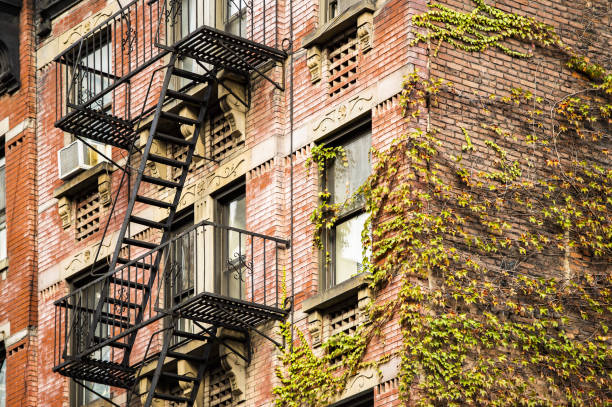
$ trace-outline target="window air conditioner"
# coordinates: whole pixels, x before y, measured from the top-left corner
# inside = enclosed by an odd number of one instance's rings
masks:
[[[77,140],[58,151],[59,174],[59,178],[63,180],[72,177],[80,172],[91,168],[99,163],[107,160],[94,150],[90,148],[81,141]],[[88,142],[98,150],[106,154],[106,149],[103,144],[92,142]]]

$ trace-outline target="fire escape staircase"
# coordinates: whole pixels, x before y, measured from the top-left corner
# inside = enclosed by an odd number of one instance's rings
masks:
[[[163,252],[170,247],[172,228],[198,140],[209,117],[213,91],[220,84],[217,78],[218,70],[230,70],[248,79],[254,72],[271,81],[259,68],[268,61],[282,62],[285,52],[203,25],[173,45],[156,44],[162,56],[168,55],[169,62],[164,66],[166,70],[158,101],[152,113],[152,119],[146,144],[136,147],[137,132],[133,125],[142,118],[121,118],[85,103],[66,102],[67,112],[57,121],[56,126],[81,138],[107,143],[128,150],[127,164],[123,174],[130,174],[129,164],[138,156],[140,161],[132,178],[127,207],[107,272],[93,283],[96,297],[88,296],[85,288],[56,301],[56,319],[59,323],[56,332],[57,354],[55,371],[79,381],[95,382],[126,389],[133,394],[143,376],[139,373],[145,362],[157,361],[157,366],[150,378],[150,385],[144,406],[149,407],[157,399],[193,406],[200,384],[208,366],[212,345],[220,341],[215,334],[220,327],[249,332],[264,321],[285,319],[287,312],[278,301],[278,248],[276,252],[276,303],[270,307],[267,300],[260,301],[237,299],[210,292],[195,293],[185,300],[168,308],[160,303],[160,280],[175,278],[164,264]],[[172,323],[164,329],[161,351],[136,363],[130,362],[138,334],[146,326],[163,319]],[[160,392],[158,382],[165,377],[174,381],[191,383],[192,389],[190,398]],[[196,376],[187,376],[166,372],[163,368],[167,361],[185,359],[198,367]],[[266,258],[266,241],[286,247],[288,242],[244,231],[231,231],[249,236],[252,247],[255,239],[263,239],[263,271],[265,280]],[[197,117],[186,117],[168,110],[167,106],[175,101],[197,106]],[[171,149],[187,149],[182,160],[156,154],[152,148],[156,142],[162,142]],[[172,87],[175,78],[203,85],[204,90],[197,96]],[[202,341],[205,345],[200,355],[182,353],[176,344],[187,340]],[[193,138],[185,139],[168,133],[168,124],[193,126]],[[152,164],[161,164],[175,169],[174,173],[180,176],[169,179],[156,176],[148,169]],[[194,58],[205,73],[196,73],[179,68],[178,60],[184,57]],[[181,331],[176,324],[177,318],[190,319],[200,328],[198,333]],[[167,211],[167,217],[161,222],[141,216],[148,208]],[[132,225],[150,229],[157,240],[140,238],[131,233]],[[171,192],[166,200],[148,196],[147,192],[163,188]],[[56,61],[67,66],[80,59],[64,53]],[[254,272],[253,259],[250,263],[242,258],[240,267]],[[204,222],[199,227],[228,229],[221,225]],[[125,78],[115,77],[116,83],[124,83]],[[156,302],[151,301],[157,287],[158,293]],[[117,355],[109,356],[109,350],[117,351]],[[157,56],[149,62],[159,61],[161,57]],[[251,355],[239,355],[247,360]]]

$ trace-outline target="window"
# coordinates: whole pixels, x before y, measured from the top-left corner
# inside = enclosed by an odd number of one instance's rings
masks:
[[[6,188],[5,167],[4,146],[2,146],[0,150],[0,261],[7,258],[7,241],[6,218]]]
[[[360,0],[324,0],[324,5],[323,10],[324,14],[324,23],[332,20],[340,15],[353,5],[358,3]]]
[[[218,276],[220,283],[218,287],[219,293],[233,298],[244,299],[244,294],[247,269],[245,264],[246,242],[245,235],[237,231],[219,228],[216,237],[218,242],[217,263]],[[243,230],[246,228],[246,222],[245,189],[243,183],[227,192],[217,200],[217,217],[222,225]]]
[[[196,239],[195,232],[185,233],[193,224],[194,217],[192,207],[189,210],[176,216],[170,235],[171,242],[168,247],[168,251],[164,267],[166,274],[167,294],[168,292],[167,304],[171,306],[179,304],[187,298],[195,293],[195,263]],[[175,240],[172,240],[181,235],[183,235]]]
[[[329,407],[370,407],[374,406],[374,394],[373,389],[370,389],[353,396],[351,396],[339,402],[334,404]]]
[[[76,103],[80,105],[89,101],[96,95],[108,87],[111,83],[112,48],[111,47],[111,33],[107,30],[102,31],[87,42],[83,43],[79,53],[80,60],[78,66],[75,76]],[[100,98],[95,101],[91,107],[97,110],[103,110],[108,108],[112,100],[112,93],[108,92]]]
[[[82,293],[81,300],[83,308],[92,310],[91,315],[84,316],[79,320],[74,321],[72,338],[72,353],[76,354],[83,350],[86,345],[84,339],[88,336],[93,313],[101,297],[101,284],[87,285],[97,277],[90,274],[88,269],[84,276],[78,277],[71,282],[72,287],[72,291],[87,286]],[[72,382],[72,390],[71,405],[77,407],[89,405],[100,399],[100,396],[75,382]],[[111,397],[110,386],[93,382],[83,381],[82,383],[96,392],[107,398]],[[110,348],[106,347],[95,352],[92,357],[99,360],[110,360]],[[108,264],[106,259],[98,262],[93,274],[98,274],[107,270]],[[108,325],[101,325],[100,329],[96,329],[95,335],[101,335],[102,332],[110,332]],[[108,303],[102,312],[109,312]]]
[[[0,345],[0,407],[6,407],[6,379],[7,375],[6,372],[7,366],[6,368],[7,363],[6,358],[6,349],[3,341]]]
[[[238,36],[245,37],[246,35],[246,0],[222,0],[225,2],[224,13],[224,27],[225,31]]]
[[[368,177],[371,171],[371,167],[369,150],[371,146],[371,124],[367,124],[349,132],[329,145],[337,145],[342,146],[346,155],[346,161],[342,158],[338,158],[328,165],[325,176],[325,186],[330,193],[330,203],[341,205],[335,225],[326,234],[323,239],[326,253],[331,257],[325,261],[323,277],[323,287],[328,288],[341,283],[363,271],[363,249],[361,241],[361,237],[367,215],[364,211],[364,200],[358,196],[351,200],[353,196]]]

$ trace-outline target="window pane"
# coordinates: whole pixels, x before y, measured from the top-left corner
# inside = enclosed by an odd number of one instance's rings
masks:
[[[233,200],[228,203],[226,225],[232,227],[242,229],[246,229],[246,218],[245,197],[243,194],[242,196]],[[244,252],[245,236],[239,237],[239,233],[230,231],[228,234],[228,254],[230,259],[236,259],[239,253]]]
[[[344,202],[365,182],[371,171],[369,152],[371,145],[371,134],[368,133],[360,137],[350,141],[343,146],[346,154],[346,163],[339,159],[330,167],[330,187],[333,197],[333,203],[340,203]]]
[[[6,224],[0,224],[0,259],[5,259],[7,256],[7,241]]]
[[[344,222],[337,225],[335,229],[335,284],[338,284],[363,271],[363,255],[362,251],[361,234],[368,214],[363,213]]]

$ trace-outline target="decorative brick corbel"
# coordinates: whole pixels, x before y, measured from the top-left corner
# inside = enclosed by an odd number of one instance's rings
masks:
[[[204,155],[205,156],[204,146],[203,139],[203,127],[202,127],[195,147],[193,161],[198,163]],[[194,135],[195,129],[195,125],[182,124],[180,127],[180,130],[183,137],[188,140]],[[198,119],[198,112],[192,107],[185,106],[180,110],[179,115],[193,119]]]
[[[323,324],[321,312],[315,311],[308,315],[308,328],[311,335],[312,343],[312,347],[317,347],[321,345],[322,341],[322,328]]]
[[[359,16],[357,22],[357,35],[359,39],[361,45],[361,49],[363,53],[367,52],[372,48],[373,44],[373,14],[369,12],[365,12]]]
[[[65,196],[58,199],[58,210],[62,223],[63,230],[69,228],[72,224],[72,202]]]
[[[147,164],[151,172],[151,175],[158,178],[167,179],[167,167],[166,165],[149,161]],[[150,152],[157,155],[163,156],[167,156],[166,144],[156,139],[153,139]],[[142,146],[146,145],[149,135],[149,131],[145,130],[140,133],[140,145]]]
[[[321,51],[317,46],[313,46],[307,50],[307,65],[310,72],[311,77],[311,81],[313,84],[321,80],[322,65],[321,64]]]
[[[365,286],[358,291],[358,304],[357,302],[358,310],[358,316],[359,320],[363,322],[369,320],[367,313],[367,306],[370,302],[371,297],[371,291],[369,287]]]
[[[222,84],[218,84],[218,96],[221,109],[224,113],[224,115],[230,125],[232,137],[244,137],[246,132],[246,112],[247,108],[241,101],[246,101],[247,99],[245,84],[241,83],[230,76],[225,75],[222,80]]]
[[[232,394],[232,399],[235,405],[246,401],[246,369],[247,365],[245,361],[226,346],[220,346],[220,357],[222,367],[227,371],[231,386]],[[219,336],[223,343],[227,343],[232,348],[244,355],[246,355],[248,351],[246,344],[245,334],[237,331],[223,329]]]
[[[177,373],[182,376],[189,376],[194,378],[198,376],[198,368],[193,364],[185,360],[178,360],[177,365]],[[190,399],[193,387],[193,384],[185,381],[180,381],[179,385],[183,393],[182,396]],[[204,386],[200,384],[196,398],[195,406],[200,406],[203,399]]]
[[[112,199],[110,190],[111,184],[111,176],[107,173],[103,173],[98,176],[98,191],[101,205],[106,206],[110,204]]]

